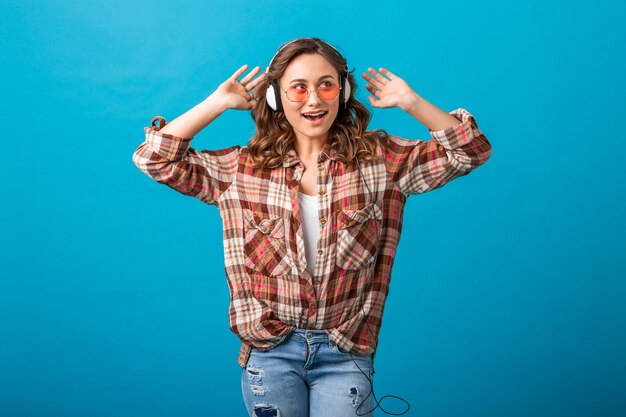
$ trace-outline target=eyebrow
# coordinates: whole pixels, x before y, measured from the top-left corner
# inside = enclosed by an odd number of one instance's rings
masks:
[[[324,75],[319,78],[318,81],[321,81],[322,79],[329,78],[334,78],[333,76],[329,75]],[[302,79],[293,79],[295,80],[291,80],[290,83],[297,82],[305,82],[308,80]]]

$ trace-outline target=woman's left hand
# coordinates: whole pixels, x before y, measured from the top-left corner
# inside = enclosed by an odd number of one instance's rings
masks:
[[[414,101],[419,97],[404,80],[384,68],[380,68],[380,73],[372,68],[368,68],[369,73],[363,73],[362,77],[370,83],[364,87],[375,97],[368,96],[372,106],[379,108],[399,107],[405,109]]]

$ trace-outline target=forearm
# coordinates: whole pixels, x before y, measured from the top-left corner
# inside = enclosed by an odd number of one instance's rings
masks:
[[[222,114],[227,109],[222,100],[218,100],[213,93],[210,96],[183,114],[166,124],[159,132],[183,138],[192,138],[205,127]]]
[[[457,118],[440,109],[414,92],[405,98],[407,99],[400,107],[420,122],[430,130],[435,131],[443,130],[459,124],[460,122]]]

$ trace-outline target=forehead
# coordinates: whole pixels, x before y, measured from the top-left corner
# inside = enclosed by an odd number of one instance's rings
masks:
[[[286,68],[280,81],[289,82],[294,79],[303,79],[315,82],[321,77],[325,75],[330,75],[337,79],[338,77],[338,72],[328,60],[319,54],[304,54],[298,56],[291,61]]]

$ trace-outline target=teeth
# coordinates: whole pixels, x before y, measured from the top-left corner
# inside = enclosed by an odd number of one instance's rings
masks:
[[[322,112],[312,113],[306,113],[303,115],[308,116],[316,116],[327,113],[324,111],[320,111]]]

